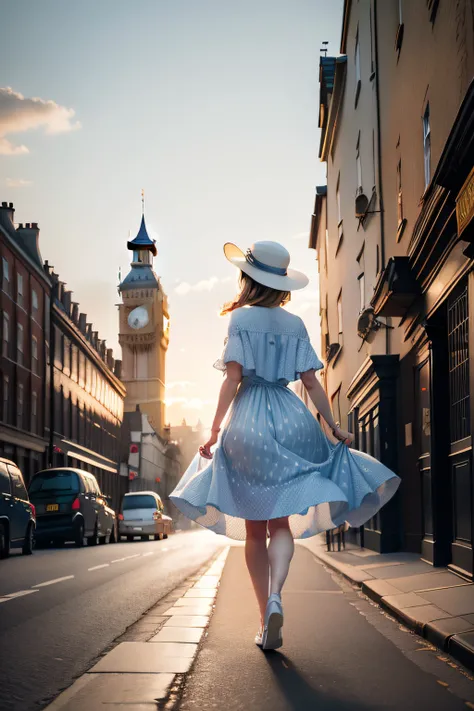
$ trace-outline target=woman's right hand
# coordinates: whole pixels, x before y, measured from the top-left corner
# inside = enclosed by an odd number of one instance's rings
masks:
[[[351,445],[355,439],[353,434],[338,427],[334,427],[332,431],[335,438],[342,442],[346,445]]]

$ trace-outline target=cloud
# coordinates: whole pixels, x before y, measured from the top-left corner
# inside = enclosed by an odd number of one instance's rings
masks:
[[[166,383],[166,386],[165,386],[167,390],[171,390],[177,388],[183,389],[183,390],[190,386],[191,385],[195,384],[190,381],[175,381],[177,382],[172,382]]]
[[[299,240],[305,239],[309,239],[309,231],[307,230],[293,235],[292,235],[290,239]]]
[[[318,305],[319,303],[319,292],[315,290],[307,290],[296,296],[293,296],[292,300],[286,308],[293,313],[300,316],[311,310],[315,310],[316,313],[319,313]]]
[[[19,178],[18,179],[10,178],[6,178],[6,179],[5,183],[7,187],[12,188],[18,188],[27,187],[31,185],[32,185],[32,181]]]
[[[178,397],[174,398],[165,398],[165,405],[168,407],[175,405],[181,405],[184,409],[202,410],[204,406],[208,405],[213,403],[215,401],[207,400],[203,400],[197,397],[188,399],[184,397]]]
[[[178,295],[182,296],[187,295],[190,291],[197,292],[210,291],[219,283],[224,283],[232,279],[228,277],[221,279],[215,276],[213,276],[208,279],[202,280],[194,284],[190,284],[187,282],[181,282],[174,290]]]
[[[81,127],[80,121],[74,121],[75,111],[60,105],[51,100],[45,100],[37,97],[27,98],[10,87],[2,87],[0,91],[0,155],[19,155],[29,153],[28,147],[23,144],[17,146],[5,137],[11,134],[21,133],[33,129],[44,127],[46,134],[54,134],[72,131]]]

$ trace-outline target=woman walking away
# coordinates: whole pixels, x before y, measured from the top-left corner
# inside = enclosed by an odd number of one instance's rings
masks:
[[[335,423],[327,397],[314,372],[323,366],[313,350],[303,321],[283,308],[289,300],[291,291],[305,287],[309,281],[302,273],[288,269],[290,257],[286,249],[275,241],[256,242],[246,254],[230,242],[223,246],[226,258],[240,269],[240,295],[222,311],[231,314],[224,353],[214,366],[225,372],[209,441],[201,447],[170,498],[186,516],[213,531],[245,542],[246,562],[260,609],[261,623],[255,642],[265,650],[276,649],[282,645],[283,613],[281,595],[294,551],[294,539],[309,537],[347,522],[357,528],[369,519],[394,495],[401,481],[395,474],[371,456],[349,448],[354,437]],[[300,377],[313,403],[339,442],[335,445],[325,436],[318,422],[299,398],[286,386]],[[231,412],[222,431],[221,425],[231,404]],[[212,460],[203,468],[201,457]]]

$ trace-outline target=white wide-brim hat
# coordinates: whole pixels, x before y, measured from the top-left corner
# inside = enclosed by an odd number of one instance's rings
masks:
[[[224,253],[227,259],[242,271],[250,276],[257,282],[265,286],[281,291],[291,291],[304,288],[309,282],[308,277],[301,272],[288,268],[290,261],[290,255],[286,248],[277,242],[269,241],[258,241],[253,244],[246,254],[234,244],[229,242],[224,245]]]

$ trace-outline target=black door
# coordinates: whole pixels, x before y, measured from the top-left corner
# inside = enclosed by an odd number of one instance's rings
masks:
[[[449,432],[450,438],[449,453],[452,500],[453,523],[451,552],[452,556],[452,565],[471,575],[473,571],[472,527],[472,445],[470,419],[470,392],[469,379],[470,375],[469,332],[469,290],[467,282],[463,283],[450,297],[447,306],[449,385]]]
[[[431,376],[430,370],[431,366],[429,353],[425,352],[424,360],[417,366],[415,377],[416,421],[416,430],[418,447],[418,469],[419,473],[422,505],[422,531],[423,535],[422,548],[422,554],[424,558],[433,561],[433,549],[434,536],[433,513],[432,485],[431,448],[431,390],[430,386]]]

